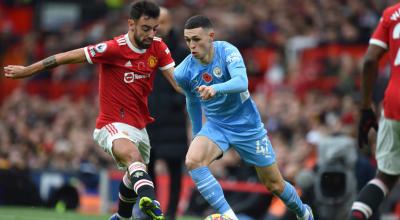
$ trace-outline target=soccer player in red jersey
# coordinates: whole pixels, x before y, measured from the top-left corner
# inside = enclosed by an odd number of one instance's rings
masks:
[[[158,18],[160,13],[160,7],[153,2],[141,0],[133,3],[131,7],[130,16],[128,20],[128,33],[117,37],[111,40],[81,48],[54,55],[28,66],[11,65],[4,67],[5,76],[13,79],[28,77],[44,70],[65,64],[78,63],[96,63],[100,65],[100,75],[99,90],[100,108],[93,137],[98,144],[115,159],[119,167],[127,170],[120,185],[118,214],[112,215],[112,219],[132,219],[132,208],[138,195],[140,209],[153,219],[160,220],[165,218],[155,197],[153,182],[147,173],[146,165],[149,161],[150,147],[148,135],[145,128],[147,124],[154,120],[148,112],[147,99],[153,87],[153,82],[156,70],[160,69],[162,73],[178,92],[179,88],[173,79],[174,61],[166,44],[159,38],[155,37],[156,30],[159,24]]]
[[[378,130],[377,139],[376,158],[378,165],[378,171],[374,179],[369,182],[361,191],[352,206],[352,210],[349,219],[354,220],[358,220],[369,219],[377,210],[380,204],[393,187],[397,181],[400,173],[400,94],[399,90],[400,82],[400,3],[390,7],[384,11],[379,23],[370,40],[369,46],[364,58],[362,74],[361,95],[362,95],[361,106],[361,116],[359,126],[358,142],[360,148],[367,144],[368,133],[371,128]],[[371,107],[373,86],[377,77],[379,61],[387,50],[391,67],[391,73],[390,80],[385,92],[383,103],[383,111],[380,118],[379,129],[375,114]]]

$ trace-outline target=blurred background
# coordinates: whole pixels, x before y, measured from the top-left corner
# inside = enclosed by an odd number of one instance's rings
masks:
[[[318,219],[343,219],[359,189],[374,176],[376,167],[374,156],[375,134],[371,134],[371,149],[358,149],[355,144],[359,100],[360,68],[367,44],[384,8],[396,2],[388,0],[157,0],[159,4],[170,10],[173,30],[177,33],[174,39],[178,47],[184,47],[182,30],[185,20],[195,14],[201,13],[210,17],[214,22],[217,40],[227,40],[239,48],[245,60],[251,93],[258,106],[277,156],[277,160],[285,178],[295,184],[304,200],[314,208]],[[118,195],[118,185],[122,175],[113,162],[91,139],[98,110],[97,105],[98,83],[97,66],[84,64],[61,66],[24,80],[5,79],[0,68],[0,207],[8,206],[61,207],[87,214],[105,214],[115,212]],[[26,65],[56,53],[100,42],[127,32],[127,23],[130,0],[0,0],[0,63],[2,67],[11,64]],[[228,201],[242,219],[265,220],[294,219],[279,201],[272,198],[271,194],[260,185],[252,168],[242,163],[234,151],[229,151],[223,158],[212,165],[212,170],[221,182]],[[176,216],[196,216],[203,217],[213,212],[195,189],[184,171]],[[156,159],[155,166],[158,196],[164,209],[168,208],[168,170],[163,159]],[[396,187],[384,203],[375,219],[400,219],[400,187]],[[390,71],[385,59],[381,64],[374,92],[374,103],[378,113]]]

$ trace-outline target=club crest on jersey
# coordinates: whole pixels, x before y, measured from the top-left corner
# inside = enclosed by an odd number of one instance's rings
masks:
[[[94,48],[96,52],[101,53],[105,52],[107,48],[107,44],[105,43],[99,43],[101,44],[97,44]]]
[[[208,72],[204,72],[202,75],[202,78],[204,82],[209,83],[212,81],[212,77]]]
[[[151,56],[149,57],[147,62],[149,67],[152,68],[154,68],[157,64],[158,60],[157,59],[155,56]]]
[[[213,70],[213,75],[217,77],[218,78],[220,78],[222,76],[222,72],[220,68],[219,67],[215,67]]]

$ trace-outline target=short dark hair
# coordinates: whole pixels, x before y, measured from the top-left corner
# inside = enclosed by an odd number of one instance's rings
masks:
[[[183,29],[193,29],[201,27],[202,28],[213,28],[213,25],[209,18],[203,15],[197,15],[190,17],[186,22]]]
[[[160,7],[155,3],[151,1],[141,0],[133,2],[132,4],[130,14],[130,18],[134,20],[136,20],[140,19],[140,17],[144,15],[147,16],[151,18],[158,18],[160,14]]]

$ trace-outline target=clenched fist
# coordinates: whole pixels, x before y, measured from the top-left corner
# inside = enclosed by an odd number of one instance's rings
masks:
[[[360,120],[358,126],[358,145],[361,149],[364,145],[368,145],[368,134],[371,128],[374,128],[377,132],[378,130],[378,125],[376,116],[374,112],[371,108],[367,108],[369,109],[365,109],[361,110],[361,115]]]
[[[200,85],[202,86],[198,87],[197,91],[199,92],[200,96],[203,100],[207,100],[215,96],[216,92],[214,88],[210,86]]]
[[[28,70],[28,68],[24,66],[14,65],[9,65],[5,67],[4,68],[4,73],[5,77],[17,79],[27,77],[33,74]]]

